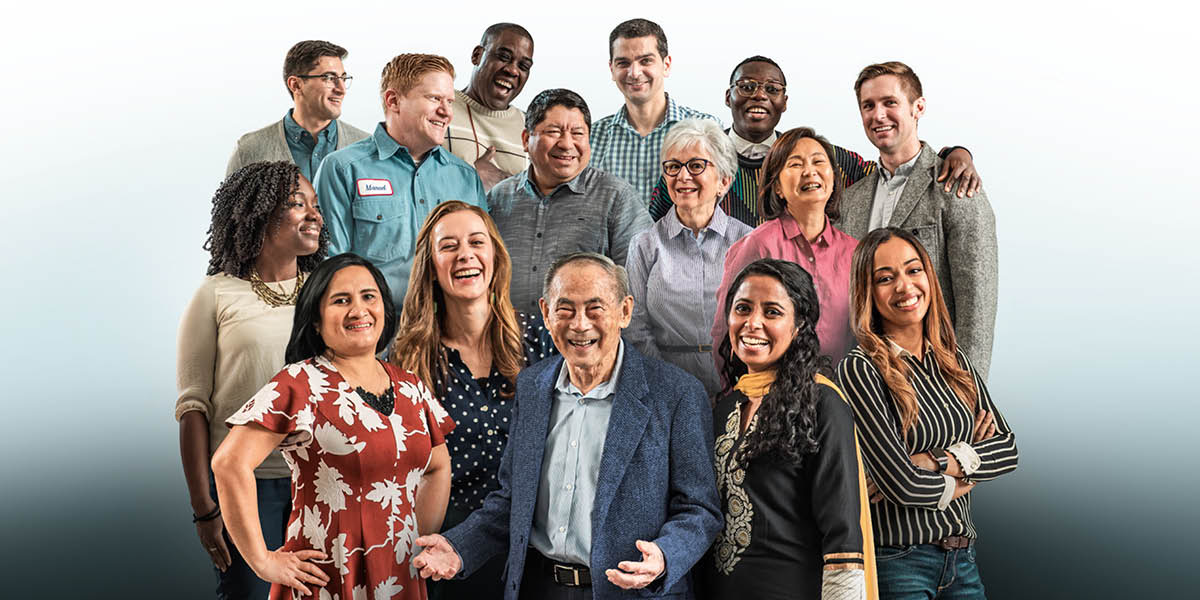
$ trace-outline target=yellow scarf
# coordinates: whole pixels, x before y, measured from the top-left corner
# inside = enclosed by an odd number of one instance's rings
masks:
[[[734,389],[741,392],[747,397],[765,397],[776,378],[776,371],[773,369],[756,373],[748,373],[741,376],[735,384]]]

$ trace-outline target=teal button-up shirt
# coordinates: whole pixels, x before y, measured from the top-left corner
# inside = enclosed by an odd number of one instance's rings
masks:
[[[289,109],[283,120],[285,137],[294,162],[307,180],[311,182],[321,162],[327,155],[336,150],[338,139],[337,120],[331,120],[328,126],[318,133],[315,137],[297,123],[293,116],[293,109]]]
[[[328,155],[318,169],[314,184],[330,240],[329,256],[351,251],[369,260],[384,273],[398,312],[402,306],[407,287],[416,237],[428,214],[442,201],[457,200],[488,210],[483,186],[474,169],[464,161],[436,145],[417,166],[409,152],[388,134],[383,123],[379,123],[371,136]]]

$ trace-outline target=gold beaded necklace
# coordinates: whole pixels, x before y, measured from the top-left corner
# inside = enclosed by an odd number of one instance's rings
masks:
[[[294,305],[297,299],[304,282],[304,272],[298,272],[296,285],[290,294],[284,294],[276,291],[267,285],[261,278],[258,273],[256,268],[252,268],[250,275],[250,281],[252,289],[261,300],[271,307],[276,307]]]

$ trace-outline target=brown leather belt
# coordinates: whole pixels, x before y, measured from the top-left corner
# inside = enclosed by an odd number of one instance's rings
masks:
[[[530,558],[541,561],[543,571],[549,575],[555,583],[569,587],[590,587],[592,583],[589,568],[581,565],[561,563],[554,561],[530,547]]]
[[[932,544],[939,547],[946,551],[969,548],[972,539],[966,536],[954,535],[956,536],[949,536],[932,542]]]

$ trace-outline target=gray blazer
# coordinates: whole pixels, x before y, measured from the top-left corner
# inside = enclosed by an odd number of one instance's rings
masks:
[[[908,230],[918,238],[929,253],[950,313],[959,345],[983,378],[987,378],[992,350],[997,300],[998,262],[994,215],[986,195],[982,189],[972,198],[958,198],[935,180],[943,161],[927,144],[922,143],[921,154],[887,225]],[[846,190],[843,196],[839,228],[859,241],[867,234],[874,195],[879,178],[879,171],[875,170]]]
[[[260,161],[282,161],[293,162],[293,158],[285,136],[284,121],[281,119],[275,123],[243,135],[239,139],[227,166],[226,177],[248,164]],[[337,151],[368,136],[368,133],[338,119],[338,136]]]

